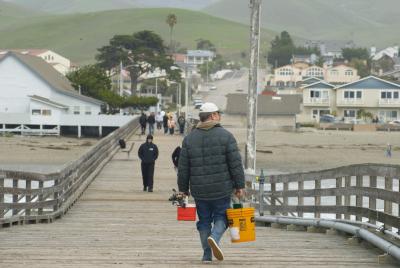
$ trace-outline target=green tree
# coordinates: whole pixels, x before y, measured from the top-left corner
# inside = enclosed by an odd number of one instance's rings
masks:
[[[369,60],[370,57],[368,49],[364,48],[342,48],[342,55],[344,59],[350,62],[353,59]]]
[[[141,88],[155,92],[156,84],[156,80],[155,78],[153,79],[148,79],[144,80],[142,84],[141,83]],[[165,95],[165,94],[167,91],[168,87],[167,80],[163,79],[157,79],[157,92],[160,94]]]
[[[370,69],[367,60],[357,59],[359,58],[353,58],[348,65],[358,70],[358,75],[362,78],[370,75]]]
[[[143,74],[155,71],[158,68],[166,71],[167,77],[171,76],[178,77],[181,71],[177,68],[171,69],[174,65],[173,61],[166,53],[162,38],[151,31],[144,30],[137,32],[132,35],[116,35],[109,41],[109,45],[104,46],[97,50],[100,52],[95,56],[100,66],[109,70],[117,70],[121,62],[129,72],[131,81],[131,89],[132,95],[136,95],[138,79]]]
[[[111,81],[107,74],[105,70],[96,65],[87,65],[82,67],[75,71],[68,73],[66,76],[69,80],[74,88],[78,91],[80,89],[82,94],[88,96],[95,98],[100,98],[100,92],[104,90],[111,90]]]
[[[275,67],[280,67],[288,64],[292,61],[291,60],[295,47],[293,41],[290,36],[290,34],[286,31],[282,31],[284,32],[281,32],[280,36],[276,36],[271,42],[271,48],[268,54],[267,59],[268,63]]]
[[[203,39],[197,39],[196,42],[196,48],[199,50],[209,50],[215,52],[216,52],[216,48],[214,44],[209,40]]]
[[[209,75],[223,69],[226,69],[227,67],[227,63],[220,54],[217,54],[213,61],[208,62],[204,63],[198,67],[202,78],[206,79],[207,78],[207,74]]]
[[[133,108],[134,109],[147,110],[150,106],[154,106],[158,103],[158,99],[155,97],[145,97],[131,96],[127,98],[126,98],[123,103],[122,106],[126,108],[129,107]]]
[[[174,14],[168,14],[167,19],[166,17],[166,22],[168,25],[170,29],[170,45],[169,47],[172,52],[174,52],[174,47],[173,49],[172,41],[173,29],[174,27],[177,23],[177,16]]]

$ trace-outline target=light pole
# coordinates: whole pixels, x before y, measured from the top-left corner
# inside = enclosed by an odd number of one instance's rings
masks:
[[[257,90],[258,74],[259,54],[260,32],[260,14],[261,0],[250,0],[251,15],[250,42],[250,65],[249,76],[248,99],[247,128],[246,155],[245,163],[245,167],[249,173],[255,173],[256,165],[256,131],[257,109]]]

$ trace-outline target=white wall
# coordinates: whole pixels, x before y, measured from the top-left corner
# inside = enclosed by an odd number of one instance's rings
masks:
[[[27,95],[37,95],[68,106],[72,107],[72,111],[68,113],[73,113],[73,106],[80,106],[81,114],[85,112],[85,106],[90,106],[91,108],[92,114],[98,114],[100,111],[100,105],[78,99],[61,93],[51,88],[46,82],[36,75],[27,67],[18,60],[11,56],[9,56],[0,62],[0,112],[11,113],[30,113],[30,99]]]

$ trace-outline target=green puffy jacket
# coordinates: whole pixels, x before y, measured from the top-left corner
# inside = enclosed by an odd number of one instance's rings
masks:
[[[236,141],[232,134],[223,128],[218,123],[210,129],[195,128],[183,141],[179,160],[178,175],[178,186],[180,192],[188,192],[190,186],[190,192],[195,199],[204,200],[211,200],[223,198],[231,195],[234,189],[241,189],[245,187],[244,174],[241,158]]]

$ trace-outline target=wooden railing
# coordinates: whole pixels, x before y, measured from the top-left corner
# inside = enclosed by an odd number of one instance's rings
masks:
[[[363,221],[367,219],[370,224],[383,224],[386,229],[400,229],[400,195],[399,191],[400,165],[364,164],[359,164],[312,172],[266,176],[264,190],[260,198],[259,186],[259,176],[250,175],[246,176],[248,192],[252,197],[255,207],[259,207],[259,200],[263,200],[261,208],[271,215],[284,215],[304,217],[305,212],[316,218],[329,214],[337,219]]]
[[[55,219],[62,217],[77,200],[103,167],[119,149],[118,139],[128,137],[139,126],[137,117],[127,124],[113,132],[101,140],[89,151],[60,171],[52,174],[45,174],[7,170],[0,170],[0,228],[18,224],[42,222],[51,222]]]

